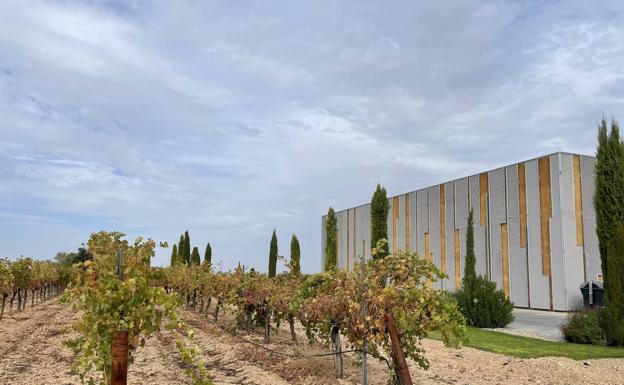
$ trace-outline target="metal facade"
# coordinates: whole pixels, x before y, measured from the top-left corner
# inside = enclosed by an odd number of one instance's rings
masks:
[[[585,279],[598,279],[601,273],[593,202],[595,170],[595,157],[563,153],[557,153],[389,198],[388,239],[390,250],[412,250],[429,259],[448,276],[445,280],[433,283],[433,288],[454,291],[461,285],[466,251],[465,240],[468,212],[472,207],[474,217],[475,253],[477,274],[486,275],[509,296],[516,306],[552,310],[568,310],[578,308],[581,301],[579,286]],[[369,204],[338,212],[338,268],[352,270],[360,255],[370,258],[370,208]],[[324,265],[325,238],[325,215],[321,221],[321,260]]]

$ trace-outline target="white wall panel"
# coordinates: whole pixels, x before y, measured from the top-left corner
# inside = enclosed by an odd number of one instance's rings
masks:
[[[485,276],[487,272],[486,267],[486,241],[485,226],[480,225],[480,198],[479,179],[479,175],[470,176],[470,200],[473,211],[474,227],[474,247],[476,263],[475,264],[477,274]]]
[[[550,309],[549,278],[542,273],[540,210],[539,181],[538,164],[538,160],[530,160],[525,163],[526,177],[527,217],[527,238],[529,269],[530,291],[530,304],[532,308],[545,309]]]
[[[440,191],[439,186],[434,186],[428,189],[429,193],[429,211],[430,245],[430,251],[433,257],[433,261],[436,267],[441,268],[441,260],[440,255],[441,251],[440,242],[440,219],[439,221],[440,214],[439,210],[440,196]],[[441,282],[438,281],[433,284],[434,289],[441,289]]]
[[[572,155],[568,154],[561,154],[561,168],[562,172],[561,179],[562,183],[561,188],[562,225],[561,232],[563,236],[563,256],[565,287],[565,305],[563,309],[559,309],[555,308],[555,310],[565,310],[582,306],[582,297],[579,287],[584,280],[583,245],[577,245],[576,236],[576,217],[575,206],[573,160]]]
[[[454,243],[454,215],[455,217],[454,208],[454,182],[445,183],[445,230],[446,256],[446,274],[449,277],[442,282],[442,286],[444,290],[453,291],[455,290],[455,266]]]
[[[518,168],[517,164],[506,168],[507,172],[506,179],[507,187],[507,217],[509,241],[510,275],[510,299],[517,306],[524,307],[528,307],[527,259],[526,248],[520,248],[520,241],[519,201],[519,191]]]
[[[562,232],[562,215],[561,178],[562,176],[560,170],[559,154],[550,156],[551,178],[552,213],[550,239],[551,253],[552,300],[553,310],[566,310],[566,291],[565,280],[566,274],[564,266],[564,254]]]

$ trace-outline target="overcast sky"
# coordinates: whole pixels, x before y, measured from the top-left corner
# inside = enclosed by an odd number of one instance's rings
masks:
[[[203,249],[209,240],[214,248],[213,260],[228,268],[240,262],[266,271],[270,236],[276,227],[281,255],[289,256],[290,235],[297,233],[301,242],[303,271],[320,271],[320,218],[332,204],[337,210],[368,202],[378,181],[393,195],[558,150],[594,154],[596,125],[602,114],[624,119],[624,20],[620,1],[355,1],[50,1],[0,1],[0,256],[52,258],[56,252],[74,250],[93,232],[106,229],[172,242],[187,228],[193,244]],[[171,249],[158,251],[155,264],[168,264]]]

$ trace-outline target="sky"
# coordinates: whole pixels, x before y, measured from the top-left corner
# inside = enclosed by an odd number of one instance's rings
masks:
[[[50,259],[59,251],[73,251],[95,231],[124,231],[130,240],[140,235],[173,244],[185,229],[202,255],[207,241],[213,246],[213,261],[225,270],[241,263],[266,272],[271,232],[276,228],[280,255],[289,257],[291,236],[296,233],[301,245],[303,271],[312,273],[321,270],[320,219],[330,206],[342,209],[369,202],[377,182],[394,195],[552,152],[595,153],[597,123],[602,116],[624,119],[624,9],[619,1],[345,1],[42,1],[8,0],[0,1],[0,256]],[[171,249],[159,249],[153,264],[168,264]]]

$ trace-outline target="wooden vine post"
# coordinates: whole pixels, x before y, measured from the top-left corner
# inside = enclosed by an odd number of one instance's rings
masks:
[[[401,385],[413,385],[404,354],[402,350],[394,316],[390,310],[386,310],[384,317],[387,331],[391,341],[392,356],[395,366],[395,370]]]
[[[114,331],[112,337],[111,347],[112,351],[111,370],[111,385],[127,385],[128,353],[128,331]],[[116,273],[121,281],[123,278],[123,254],[121,250],[117,250],[117,258]]]
[[[128,354],[128,331],[115,331],[112,336],[112,353],[111,376],[111,385],[127,385]]]

